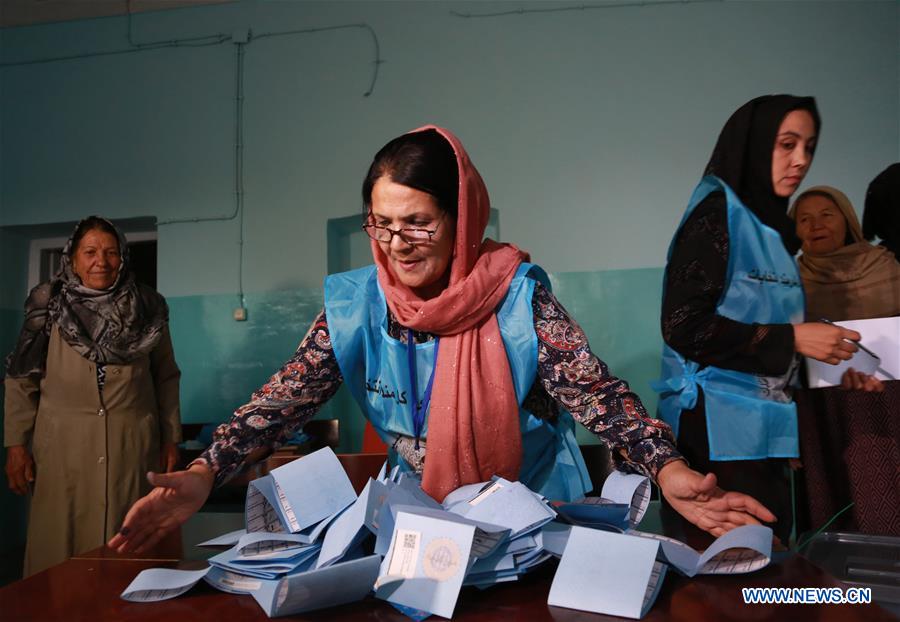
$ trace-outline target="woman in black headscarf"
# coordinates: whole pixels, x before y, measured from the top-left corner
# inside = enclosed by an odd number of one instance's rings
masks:
[[[107,220],[94,216],[81,220],[64,250],[60,273],[33,289],[25,303],[25,320],[17,344],[6,360],[4,438],[7,449],[6,472],[12,492],[23,495],[32,492],[24,573],[28,576],[78,553],[100,546],[114,533],[131,504],[150,489],[144,475],[149,469],[173,470],[178,457],[176,445],[180,440],[179,378],[168,330],[168,308],[161,294],[135,281],[129,269],[128,248],[124,236]]]
[[[787,544],[793,522],[786,459],[798,457],[796,410],[789,396],[800,354],[833,363],[850,358],[857,347],[846,340],[859,340],[859,334],[824,323],[803,323],[803,289],[793,257],[801,244],[786,213],[790,196],[796,191],[811,164],[821,124],[813,98],[780,95],[759,97],[740,107],[724,125],[703,178],[673,239],[666,270],[661,324],[665,344],[662,380],[658,383],[661,417],[675,428],[679,447],[694,469],[716,473],[721,486],[753,495],[779,517],[772,529]]]

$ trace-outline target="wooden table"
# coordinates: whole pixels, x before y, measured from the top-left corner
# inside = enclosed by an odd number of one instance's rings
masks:
[[[253,598],[220,592],[201,582],[186,594],[176,599],[155,603],[130,603],[118,596],[141,570],[156,567],[203,568],[203,561],[178,561],[171,559],[181,537],[175,536],[163,543],[153,555],[133,560],[102,548],[72,559],[33,576],[0,589],[0,618],[3,622],[24,621],[97,621],[236,622],[269,620]],[[898,620],[878,605],[743,605],[741,587],[828,587],[840,584],[801,557],[793,556],[750,575],[710,576],[689,579],[668,572],[658,600],[644,620],[698,622],[707,620],[745,622],[814,620],[840,622]],[[556,564],[551,563],[513,583],[498,585],[484,591],[464,587],[457,604],[453,620],[472,621],[499,620],[528,621],[622,620],[600,615],[548,606],[547,599]],[[284,619],[337,622],[363,620],[409,622],[407,618],[386,603],[370,597],[360,602]]]

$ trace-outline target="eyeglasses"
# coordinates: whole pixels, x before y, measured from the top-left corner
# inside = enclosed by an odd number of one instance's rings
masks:
[[[443,213],[434,229],[414,228],[402,228],[397,230],[386,227],[373,224],[368,222],[362,225],[362,228],[370,238],[376,241],[390,243],[395,235],[399,235],[401,239],[407,244],[414,245],[422,244],[431,242],[441,223],[443,217]]]

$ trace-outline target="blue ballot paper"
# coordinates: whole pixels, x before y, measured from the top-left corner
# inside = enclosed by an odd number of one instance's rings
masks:
[[[556,516],[556,512],[548,507],[541,496],[535,493],[519,482],[511,482],[502,478],[497,478],[489,485],[467,500],[463,499],[452,504],[447,510],[470,519],[511,528],[510,539],[546,524]]]
[[[394,532],[394,518],[397,512],[392,508],[402,505],[441,509],[441,505],[422,492],[417,480],[413,478],[401,477],[398,482],[389,484],[387,488],[388,492],[381,509],[378,513],[375,526],[377,531],[376,542],[374,552],[382,556],[386,555]]]
[[[412,514],[474,526],[475,532],[471,549],[471,557],[480,558],[490,556],[506,540],[510,532],[509,528],[463,517],[445,510],[427,507],[398,505],[393,507],[394,512],[406,512]]]
[[[327,447],[274,469],[268,476],[251,481],[248,487],[246,510],[247,531],[287,531],[293,533],[302,532],[348,507],[357,497],[350,481],[333,451]]]
[[[177,597],[190,589],[208,574],[209,568],[194,571],[160,568],[142,570],[122,593],[120,597],[125,600],[136,602],[151,602],[164,600]]]
[[[506,551],[504,547],[502,547],[492,555],[476,559],[467,575],[466,579],[473,575],[489,575],[492,573],[496,573],[514,570],[516,566],[515,554]],[[485,582],[483,577],[475,582],[481,583]]]
[[[320,537],[329,527],[333,521],[341,515],[344,509],[333,514],[327,518],[295,534],[305,539],[306,542],[313,543],[317,541]]]
[[[594,497],[595,498],[586,498],[583,502],[573,503],[564,503],[554,507],[563,519],[570,524],[597,529],[622,533],[629,527],[630,506]],[[601,502],[584,502],[589,500],[593,501],[599,499]]]
[[[259,532],[251,532],[240,537],[235,547],[238,559],[288,559],[302,551],[314,550],[312,544],[306,542],[306,538],[298,534]]]
[[[384,483],[388,480],[389,461],[386,460],[383,464],[375,480],[382,483]]]
[[[470,484],[462,486],[451,492],[443,499],[442,504],[444,508],[449,510],[455,504],[469,501],[491,485],[494,482],[482,482],[480,483]]]
[[[633,529],[642,519],[649,505],[651,489],[649,479],[643,476],[614,471],[605,480],[600,497],[587,497],[575,502],[561,504],[555,508],[564,519],[570,524],[622,533],[628,529]]]
[[[274,485],[274,481],[271,474],[251,481],[248,485],[245,504],[245,531],[250,532],[266,532],[281,533],[287,531],[287,520],[280,507]]]
[[[517,580],[519,576],[535,565],[545,560],[550,556],[544,548],[542,534],[532,532],[535,534],[520,536],[513,540],[507,540],[488,556],[476,559],[470,568],[464,581],[464,585],[473,585],[483,588],[499,582]]]
[[[378,576],[381,558],[375,554],[361,558],[336,564],[327,567],[284,576],[277,581],[264,581],[259,588],[251,592],[253,597],[270,617],[287,616],[343,604],[363,599],[372,589]]]
[[[642,520],[649,505],[651,490],[650,482],[647,477],[635,474],[627,474],[615,469],[606,479],[601,491],[601,497],[616,503],[627,504],[630,508],[628,526],[632,528]]]
[[[656,600],[665,572],[665,564],[656,560],[659,544],[648,539],[573,526],[550,589],[548,605],[638,619],[644,616]]]
[[[436,501],[421,488],[421,478],[413,473],[405,472],[407,473],[400,473],[395,480],[396,486],[406,491],[416,499],[414,505],[418,505],[424,507],[442,508],[441,504]]]
[[[543,543],[545,550],[558,558],[562,556],[564,550],[571,530],[571,525],[567,525],[553,520],[542,527]]]
[[[275,579],[285,574],[310,567],[314,563],[320,547],[319,543],[281,551],[276,558],[269,554],[244,556],[240,554],[237,546],[217,554],[209,559],[210,565],[234,572],[258,578],[269,579]]]
[[[475,526],[400,511],[396,516],[393,534],[388,553],[384,558],[376,586],[376,597],[404,606],[429,612],[447,618],[452,616],[461,586],[469,564],[471,546],[475,531]]]
[[[536,539],[533,535],[525,534],[508,540],[504,545],[505,550],[509,553],[518,553],[533,548],[538,545]]]
[[[387,496],[387,488],[383,483],[370,478],[358,499],[333,522],[324,538],[316,567],[321,568],[332,564],[342,559],[345,554],[363,540],[366,536],[376,533],[375,523],[377,515]]]
[[[239,529],[233,531],[197,544],[196,546],[203,547],[225,546],[230,547],[238,543],[240,537],[247,533],[245,529]]]
[[[772,529],[761,525],[744,525],[733,529],[716,539],[702,554],[680,541],[660,535],[631,530],[628,534],[660,542],[659,559],[668,563],[687,576],[692,577],[698,574],[739,574],[751,572],[767,566],[771,559]]]
[[[216,589],[230,593],[237,594],[251,594],[261,588],[265,581],[277,582],[277,579],[265,579],[253,577],[235,572],[217,566],[213,566],[208,569],[208,573],[202,579]]]

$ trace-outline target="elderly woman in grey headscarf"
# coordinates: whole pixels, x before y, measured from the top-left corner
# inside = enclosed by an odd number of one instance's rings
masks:
[[[14,351],[6,358],[4,439],[7,450],[6,472],[10,487],[16,494],[32,494],[24,570],[26,577],[86,550],[101,546],[116,530],[130,505],[150,489],[144,474],[149,470],[173,470],[178,459],[177,444],[181,440],[178,371],[168,330],[168,308],[162,295],[135,281],[130,271],[126,239],[110,221],[93,216],[80,221],[64,250],[61,270],[53,279],[34,288],[25,303],[25,321]]]

